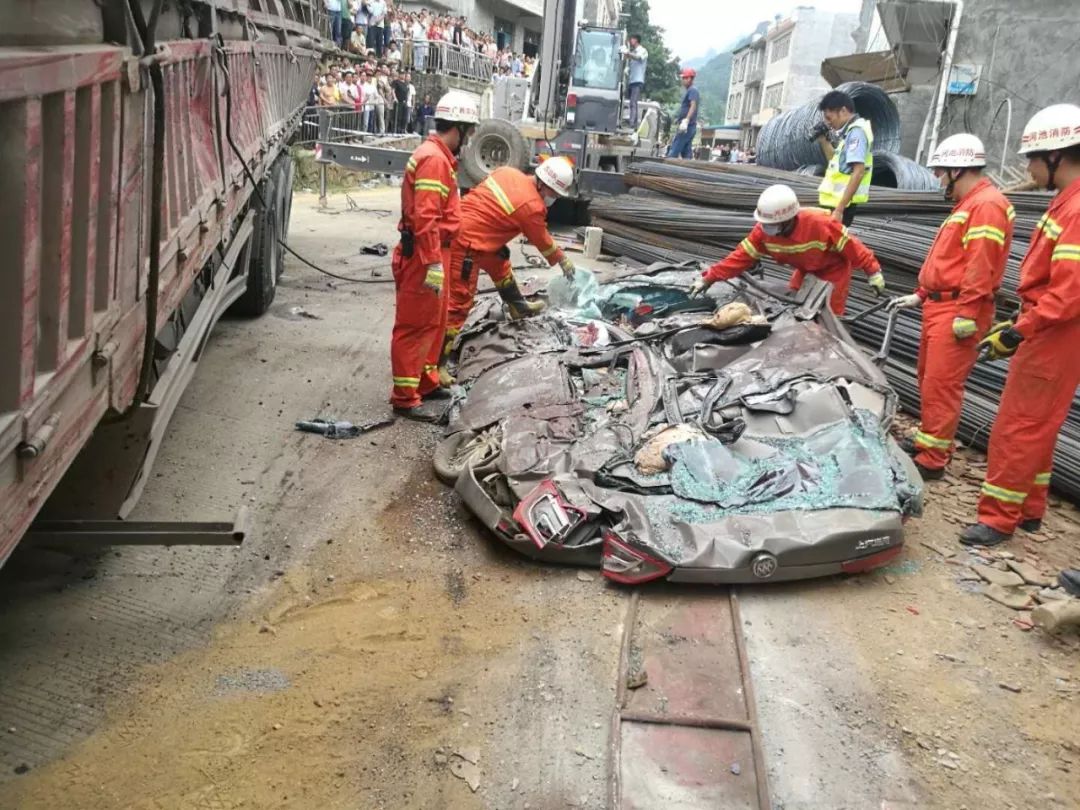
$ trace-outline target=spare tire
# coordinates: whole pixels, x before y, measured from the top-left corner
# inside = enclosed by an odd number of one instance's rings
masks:
[[[470,467],[477,468],[491,466],[501,453],[502,439],[502,427],[497,425],[479,433],[469,430],[464,430],[446,437],[437,445],[433,457],[433,464],[437,477],[449,486],[454,486],[461,474]]]
[[[502,119],[487,119],[480,122],[475,131],[466,144],[460,156],[460,164],[465,174],[472,183],[477,184],[483,181],[492,170],[503,166],[510,166],[523,170],[528,167],[530,159],[530,150],[527,142],[514,124]]]

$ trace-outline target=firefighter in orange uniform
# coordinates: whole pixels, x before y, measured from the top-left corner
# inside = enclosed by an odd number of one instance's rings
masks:
[[[806,274],[812,274],[833,285],[830,307],[838,316],[844,313],[853,268],[862,268],[875,295],[884,293],[885,283],[878,261],[871,251],[826,211],[812,208],[801,209],[794,191],[787,185],[768,186],[760,195],[754,215],[757,223],[746,238],[724,259],[710,267],[691,287],[691,296],[701,295],[713,282],[735,278],[751,268],[764,256],[768,256],[778,263],[796,268],[789,285],[792,290],[800,289]]]
[[[559,264],[565,275],[572,278],[575,271],[573,263],[555,243],[546,225],[547,208],[558,198],[568,196],[574,181],[573,166],[566,157],[553,157],[537,167],[534,178],[513,167],[498,168],[463,198],[461,209],[461,228],[452,245],[447,283],[449,288],[449,309],[443,356],[447,356],[473,305],[480,269],[487,273],[508,308],[511,319],[527,317],[542,310],[544,304],[525,301],[512,272],[507,243],[522,233],[551,265]],[[444,386],[454,382],[445,368],[440,366],[440,378]]]
[[[456,179],[457,155],[469,134],[478,122],[478,105],[471,95],[451,90],[439,100],[435,113],[435,131],[415,151],[408,162],[401,192],[402,214],[398,227],[402,238],[394,250],[392,267],[396,290],[396,305],[391,347],[391,360],[393,380],[391,403],[396,414],[421,421],[438,421],[442,412],[422,408],[422,399],[440,392],[437,366],[445,328],[448,300],[444,269],[449,263],[451,242],[458,232],[460,200]]]
[[[965,382],[978,357],[978,342],[988,333],[995,311],[994,297],[1004,273],[1012,240],[1015,211],[1007,199],[982,173],[986,161],[984,145],[974,134],[960,133],[943,140],[928,163],[945,188],[946,198],[958,203],[942,225],[921,268],[916,292],[892,300],[892,308],[922,307],[922,330],[917,370],[921,403],[921,426],[906,449],[913,453],[916,466],[925,481],[940,479],[952,453],[954,437],[960,417]]]
[[[1009,539],[1016,528],[1038,532],[1044,514],[1057,435],[1069,411],[1080,379],[1080,152],[1080,106],[1059,103],[1041,110],[1026,124],[1019,153],[1027,156],[1029,173],[1040,186],[1059,191],[1037,225],[1022,265],[1018,290],[1022,305],[1017,319],[997,324],[979,344],[991,360],[1013,356],[990,438],[987,473],[978,502],[978,523],[963,531],[961,542],[968,545],[995,545]]]

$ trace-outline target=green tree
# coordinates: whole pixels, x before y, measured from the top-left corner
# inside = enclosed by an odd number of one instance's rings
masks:
[[[678,77],[679,67],[678,60],[674,58],[664,42],[663,29],[651,23],[649,16],[650,9],[648,0],[626,0],[623,6],[623,13],[628,15],[626,26],[627,34],[636,34],[640,36],[642,45],[646,48],[649,54],[645,81],[644,96],[665,105],[677,104],[681,97],[682,89]]]

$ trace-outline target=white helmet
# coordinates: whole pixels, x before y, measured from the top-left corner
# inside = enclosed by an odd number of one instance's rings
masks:
[[[985,167],[986,163],[985,149],[982,141],[975,135],[968,133],[960,133],[948,137],[939,144],[927,164],[929,168],[954,168]]]
[[[473,94],[458,90],[450,90],[440,98],[436,106],[434,119],[455,123],[479,124],[479,102]]]
[[[1056,150],[1080,144],[1080,106],[1069,104],[1057,104],[1045,108],[1036,113],[1028,122],[1024,129],[1019,154]]]
[[[541,163],[535,171],[536,178],[545,185],[553,190],[561,197],[569,196],[574,180],[574,170],[573,165],[567,157],[561,156],[554,156]]]
[[[765,189],[759,197],[754,215],[755,219],[759,222],[767,224],[778,224],[792,219],[799,211],[799,202],[795,193],[791,187],[781,184],[776,184]]]

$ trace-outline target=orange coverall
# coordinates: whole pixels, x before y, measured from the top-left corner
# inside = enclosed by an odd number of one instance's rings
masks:
[[[442,293],[437,294],[425,284],[429,266],[440,263],[444,269],[449,265],[451,241],[458,233],[460,200],[456,172],[457,161],[446,146],[432,134],[415,151],[408,162],[401,192],[402,215],[397,229],[413,234],[414,249],[411,256],[406,256],[401,242],[393,252],[392,267],[396,290],[396,307],[391,346],[391,360],[393,379],[391,402],[395,407],[408,408],[419,406],[421,397],[439,388],[437,367],[446,320],[448,293],[445,278],[441,279]]]
[[[1001,283],[1012,240],[1015,211],[1003,194],[984,178],[956,205],[941,227],[920,271],[916,293],[923,301],[921,338],[917,369],[921,401],[921,424],[914,441],[918,450],[916,461],[927,468],[938,469],[946,465],[952,452],[953,440],[959,422],[965,382],[978,356],[978,343],[987,333],[994,315],[994,295]],[[954,318],[970,319],[976,323],[975,335],[958,340],[951,331]]]
[[[446,334],[447,342],[451,343],[463,325],[473,305],[480,270],[485,271],[498,289],[514,282],[510,261],[497,253],[511,240],[522,233],[552,266],[563,260],[565,254],[555,243],[546,225],[547,208],[533,178],[513,167],[499,167],[463,198],[461,208],[461,228],[452,246],[449,270],[449,308]],[[462,266],[467,253],[474,263],[467,279],[462,278]]]
[[[705,281],[712,282],[734,278],[752,267],[761,258],[768,256],[778,263],[795,268],[788,287],[793,290],[800,289],[806,274],[812,274],[833,285],[830,307],[835,314],[843,315],[853,268],[862,268],[868,276],[881,270],[875,255],[859,240],[849,234],[846,228],[822,209],[800,209],[792,232],[785,236],[766,234],[760,224],[756,224],[747,237],[724,259],[710,267],[704,274]]]
[[[1056,438],[1072,404],[1080,376],[1080,182],[1074,182],[1055,197],[1036,227],[1027,255],[1022,262],[1018,293],[1021,299],[1021,314],[1014,327],[1025,337],[1012,359],[989,442],[987,473],[978,504],[978,521],[1004,533],[1012,533],[1020,521],[1044,517]]]

